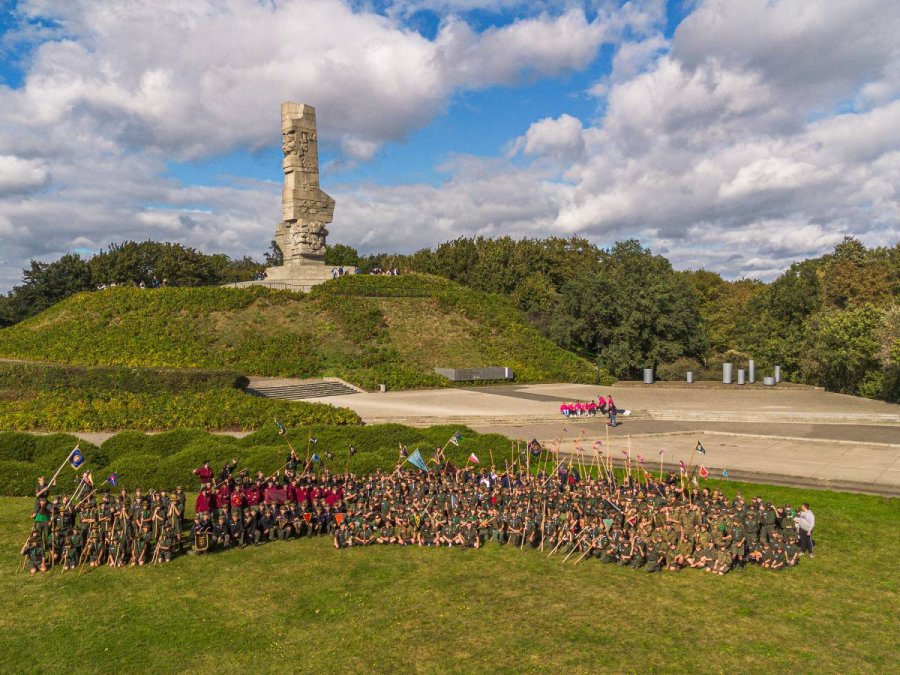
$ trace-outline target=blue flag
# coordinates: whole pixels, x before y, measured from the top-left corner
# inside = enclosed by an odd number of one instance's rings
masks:
[[[417,449],[409,456],[408,461],[412,464],[418,468],[423,471],[428,472],[428,468],[426,464],[421,455],[420,451]]]
[[[722,474],[722,476],[726,478],[728,477],[727,470],[725,469],[723,469]]]
[[[316,463],[319,463],[321,460],[317,453],[314,453],[312,457],[312,461]]]
[[[111,486],[116,487],[117,485],[117,474],[118,473],[114,472],[106,479]]]
[[[84,462],[85,460],[83,453],[82,453],[77,445],[76,448],[71,452],[68,460],[73,469],[77,470]]]
[[[286,433],[285,427],[276,419],[275,422],[276,427],[277,425],[279,435],[285,435]]]

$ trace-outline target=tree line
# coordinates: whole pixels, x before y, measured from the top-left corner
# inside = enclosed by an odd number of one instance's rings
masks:
[[[708,270],[675,271],[668,260],[631,239],[603,249],[582,238],[521,239],[460,238],[408,256],[381,253],[363,260],[361,267],[392,267],[441,275],[473,288],[511,295],[531,323],[559,345],[592,359],[620,379],[638,379],[643,368],[652,368],[664,379],[682,379],[687,371],[712,380],[721,376],[721,363],[730,362],[740,369],[752,358],[763,373],[780,364],[787,380],[825,387],[833,391],[893,401],[900,401],[900,246],[868,248],[854,238],[847,237],[825,256],[797,262],[771,283],[749,279],[727,280]]]
[[[354,248],[340,243],[329,247],[325,263],[368,270],[392,268],[439,275],[474,289],[511,296],[533,326],[561,347],[580,354],[621,379],[634,379],[648,366],[664,379],[681,379],[689,369],[700,378],[719,378],[723,361],[743,368],[752,357],[760,373],[780,364],[787,380],[823,386],[833,391],[893,401],[900,400],[900,246],[867,248],[856,239],[846,238],[825,256],[795,263],[770,284],[750,279],[728,280],[709,270],[676,271],[667,259],[631,239],[604,249],[580,237],[536,239],[464,237],[409,255],[387,254],[360,256]],[[10,325],[37,313],[73,293],[106,284],[166,279],[170,285],[212,284],[250,279],[265,266],[247,257],[235,260],[221,254],[207,255],[175,243],[124,242],[85,260],[73,253],[49,264],[33,261],[23,276],[24,283],[0,298],[0,326]],[[268,264],[278,263],[278,251],[274,247],[264,255]]]

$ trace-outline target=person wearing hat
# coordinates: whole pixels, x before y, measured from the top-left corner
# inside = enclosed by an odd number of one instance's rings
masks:
[[[45,553],[40,534],[37,530],[33,530],[21,551],[21,555],[26,556],[27,563],[29,570],[32,575],[39,571],[44,572],[47,570],[45,558]]]

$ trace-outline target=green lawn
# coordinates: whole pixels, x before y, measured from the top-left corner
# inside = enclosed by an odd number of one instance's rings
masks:
[[[335,551],[325,539],[282,542],[201,557],[181,556],[167,566],[31,576],[19,572],[18,550],[27,535],[31,498],[0,498],[0,672],[269,671],[275,672],[542,671],[555,672],[690,671],[713,672],[896,672],[900,669],[898,595],[900,502],[871,496],[731,484],[723,488],[731,494],[737,488],[781,502],[811,501],[817,517],[817,558],[786,572],[769,572],[753,568],[721,578],[690,571],[650,575],[593,561],[577,565],[535,552],[489,546],[482,550],[381,548]]]

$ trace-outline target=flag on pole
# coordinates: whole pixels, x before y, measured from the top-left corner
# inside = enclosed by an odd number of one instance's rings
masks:
[[[699,440],[698,441],[696,448],[696,452],[700,454],[705,455],[706,451]]]
[[[706,479],[709,475],[709,473],[705,466],[701,465],[699,472],[700,477]]]
[[[309,442],[314,445],[317,444],[317,438],[315,437],[310,437]]]
[[[453,435],[449,440],[449,442],[458,447],[462,438],[460,432],[457,432],[453,434]]]
[[[528,444],[528,448],[532,456],[536,457],[540,455],[542,451],[542,447],[539,441],[535,438]]]
[[[351,456],[356,454],[357,453],[357,449],[352,445],[350,445],[349,449],[349,453]]]
[[[401,453],[400,453],[402,457],[407,458],[410,456],[407,446],[403,445],[401,449]]]
[[[421,455],[420,451],[417,448],[408,458],[409,462],[418,468],[423,471],[428,472],[428,468],[426,464]]]
[[[728,476],[727,470],[725,469],[723,469],[722,474],[723,477],[727,478]]]
[[[594,448],[602,447],[602,444],[603,446],[602,440],[596,440],[593,445],[594,445]]]
[[[274,421],[276,426],[278,429],[278,433],[283,436],[286,434],[286,430],[284,426],[276,419]]]
[[[679,461],[680,467],[680,472],[682,476],[686,475],[687,471],[686,470],[686,466],[683,460]]]
[[[315,463],[317,463],[321,462],[321,459],[317,453],[314,453],[312,457],[312,461]]]
[[[637,456],[637,460],[639,464],[643,465],[644,463],[644,458],[641,456],[643,455],[638,454]]]
[[[479,460],[477,456],[473,453],[471,453],[468,459],[468,461],[474,464],[479,464]]]
[[[665,449],[660,449],[658,454],[661,456],[662,455],[665,453]]]
[[[108,476],[106,480],[112,487],[116,487],[117,485],[117,481],[118,477],[116,472],[114,472],[109,476]]]
[[[78,470],[80,466],[84,463],[85,459],[83,454],[77,445],[70,454],[68,460],[73,469]]]

